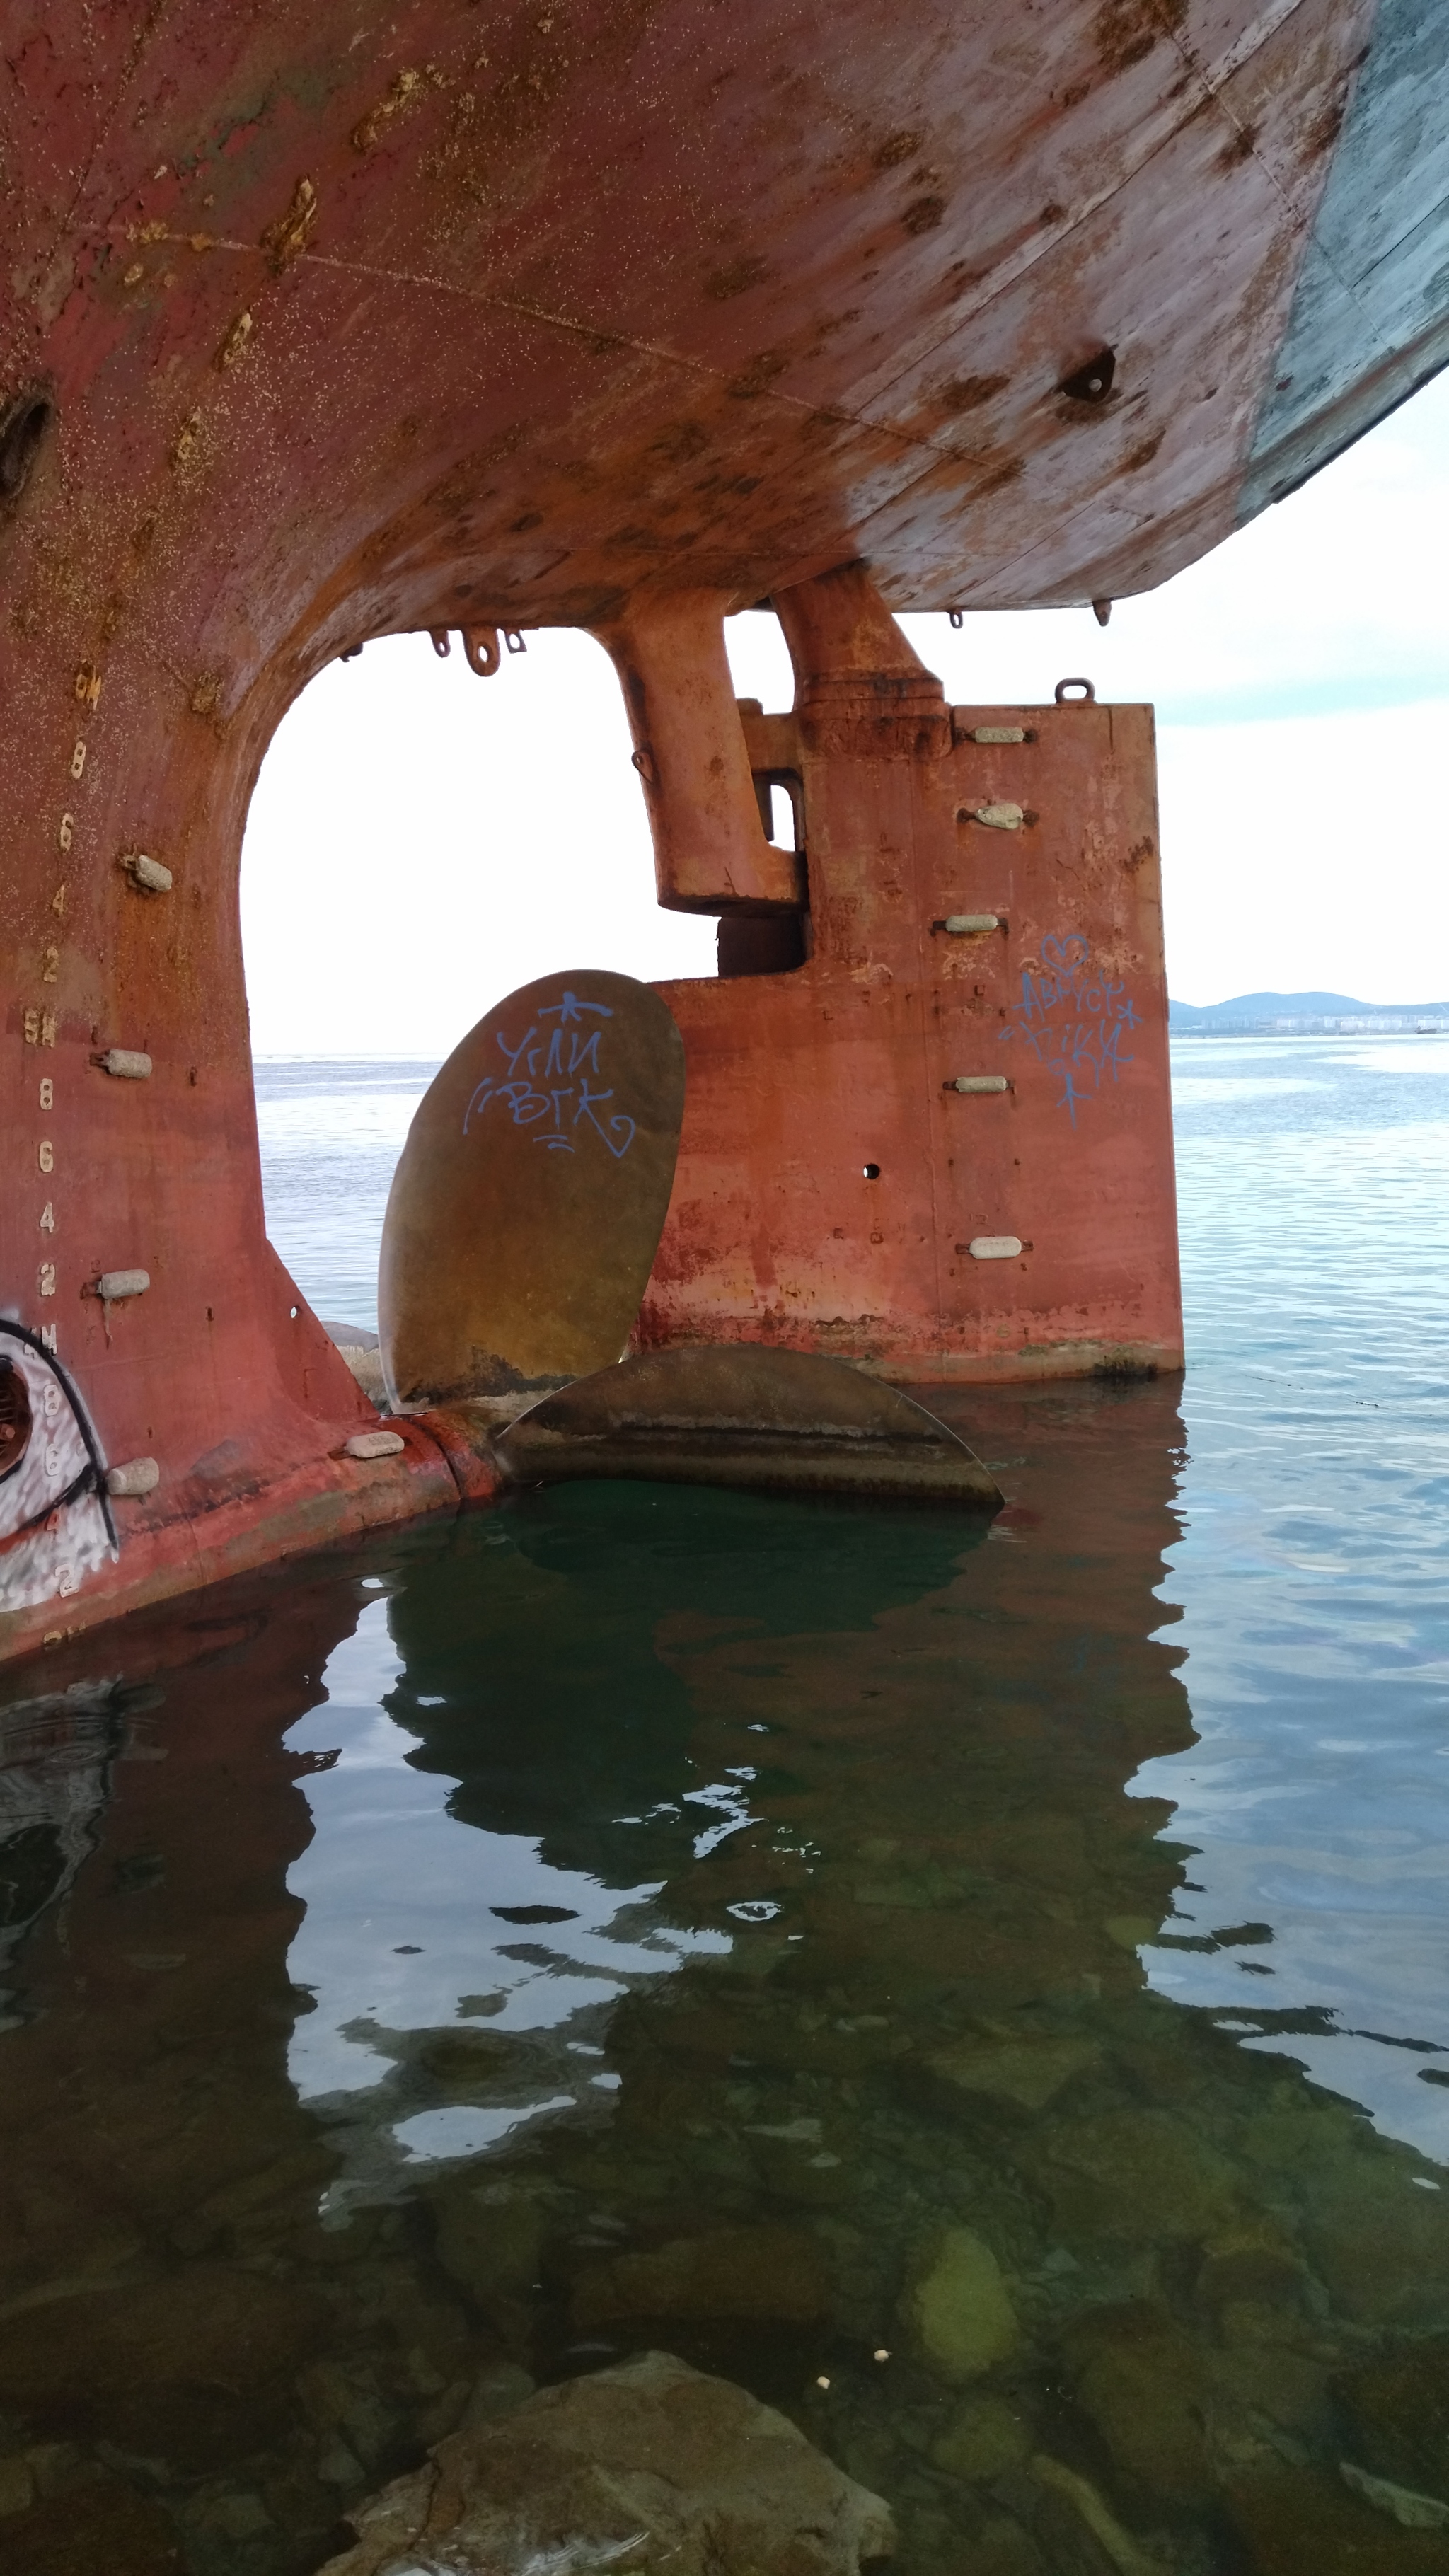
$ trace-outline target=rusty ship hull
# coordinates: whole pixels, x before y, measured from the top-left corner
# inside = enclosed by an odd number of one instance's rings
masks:
[[[889,614],[1103,600],[1157,584],[1305,478],[1449,356],[1445,50],[1424,0],[1047,0],[1018,9],[635,0],[220,10],[6,0],[0,110],[7,256],[0,296],[0,658],[6,1155],[0,1284],[23,1473],[0,1472],[0,1654],[330,1536],[489,1490],[489,1472],[441,1415],[404,1418],[400,1452],[359,1461],[346,1444],[377,1417],[265,1241],[237,904],[241,829],[278,719],[321,666],[376,634],[465,628],[484,667],[494,630],[565,622],[601,636],[623,679],[664,903],[721,916],[728,972],[668,995],[685,1035],[691,1093],[676,1198],[639,1328],[644,1344],[750,1336],[834,1351],[903,1381],[1181,1364],[1150,720],[1144,709],[949,710]],[[1025,1028],[1003,1090],[972,1092],[1024,989],[1105,1030],[1133,1014],[1080,1115]],[[796,664],[794,715],[735,708],[721,620],[763,597],[777,603]],[[766,841],[758,795],[774,779],[799,798],[798,849]],[[940,923],[979,910],[997,925],[968,952]],[[810,1115],[781,1125],[783,1065]]]

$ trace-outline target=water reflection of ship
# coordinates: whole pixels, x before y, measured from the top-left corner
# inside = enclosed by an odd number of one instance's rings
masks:
[[[1115,2532],[1172,2531],[1182,2565],[1224,2563],[1277,2567],[1263,2533],[1376,2526],[1338,2480],[1330,2440],[1393,2476],[1400,2416],[1384,2373],[1439,2364],[1449,2230],[1418,2159],[1377,2139],[1351,2111],[1145,1986],[1137,1948],[1169,1912],[1184,1856],[1162,1837],[1169,1811],[1123,1793],[1142,1760],[1188,1741],[1188,1716],[1156,1595],[1180,1428],[1168,1389],[971,1396],[974,1423],[1022,1499],[994,1526],[635,1489],[577,1488],[415,1540],[393,1571],[394,1713],[448,1791],[450,1827],[481,1856],[486,1832],[533,1840],[548,1871],[640,1903],[633,1938],[709,1933],[621,1983],[592,2040],[612,2088],[587,2117],[562,2108],[476,2156],[414,2161],[334,2228],[320,2214],[340,2164],[334,2134],[297,2102],[283,2051],[303,1998],[286,1974],[300,1910],[285,1881],[308,1830],[277,1733],[324,1695],[323,1665],[367,1598],[344,1565],[223,1595],[168,1674],[162,1762],[117,1769],[105,1835],[71,1881],[65,1948],[40,1936],[25,1959],[34,2020],[1,2041],[0,2172],[22,2211],[0,2255],[0,2399],[35,2443],[74,2443],[87,2475],[161,2501],[203,2563],[230,2564],[218,2515],[251,2516],[257,2576],[319,2558],[339,2505],[411,2461],[473,2402],[655,2340],[784,2400],[835,2457],[898,2505],[913,2568],[949,2571],[973,2547],[1013,2570],[1086,2564],[1073,2491],[1042,2477],[1043,2457],[1088,2484]],[[373,2117],[422,2101],[476,2103],[490,2082],[460,1993],[379,2072]],[[507,1933],[566,1969],[569,1929],[545,1902]],[[408,1866],[393,1807],[375,1788],[377,1888]]]
[[[356,2491],[437,2432],[386,2328],[375,2327],[376,2285],[335,2284],[318,2249],[317,2204],[336,2162],[286,2080],[287,2035],[305,2000],[290,1988],[285,1957],[299,1915],[285,1876],[310,1827],[280,1731],[321,1695],[324,1664],[367,1597],[335,1563],[298,1591],[270,1577],[219,1588],[184,1616],[173,1607],[137,1614],[120,1640],[116,1681],[87,1675],[82,1641],[55,1649],[56,1691],[4,1710],[16,1830],[45,1861],[25,1880],[29,1939],[11,1971],[18,2011],[0,2035],[0,2420],[8,2508],[1,2555],[8,2574],[94,2561],[159,2576],[184,2563],[284,2576],[334,2545],[340,2489],[318,2466],[336,2453],[353,2384],[299,2387],[325,2357],[391,2392],[343,2478]],[[400,2292],[396,2331],[433,2357],[445,2346]]]
[[[125,1724],[112,1682],[80,1682],[66,1691],[16,1702],[0,1711],[0,1975],[46,1908],[61,1902],[95,1844],[99,1821],[109,1798],[112,1762]]]
[[[1392,2374],[1443,2367],[1449,2227],[1422,2159],[1376,2137],[1358,2111],[1240,2046],[1235,2032],[1148,1989],[1139,1953],[1171,1916],[1187,1853],[1167,1839],[1172,1809],[1129,1792],[1143,1761],[1193,1740],[1158,1586],[1182,1431],[1170,1390],[1140,1387],[970,1397],[973,1431],[989,1458],[1034,1451],[1027,1503],[966,1552],[935,1528],[894,1523],[900,1581],[873,1584],[852,1562],[847,1523],[814,1520],[814,1567],[751,1585],[737,1562],[718,1602],[680,1524],[657,1524],[653,1547],[600,1519],[597,1553],[582,1543],[589,1502],[565,1496],[512,1525],[523,1553],[593,1593],[591,1620],[561,1587],[549,1610],[559,1687],[529,1693],[498,1606],[446,1590],[394,1610],[408,1670],[396,1711],[424,1740],[417,1759],[454,1775],[453,1814],[537,1834],[554,1865],[633,1880],[650,1852],[664,1920],[729,1929],[731,1948],[632,1988],[602,2034],[617,2089],[611,2120],[518,2134],[497,2154],[426,2180],[442,2261],[515,2357],[549,2376],[657,2342],[787,2405],[833,2456],[898,2507],[912,2565],[949,2567],[973,2541],[1014,2569],[1081,2564],[1089,2529],[1117,2565],[1148,2563],[1132,2533],[1171,2529],[1187,2560],[1279,2569],[1284,2532],[1309,2532],[1311,2565],[1342,2538],[1385,2567],[1384,2532],[1338,2471],[1339,2450],[1400,2476],[1416,2453]],[[632,1716],[626,1792],[610,1805],[605,1749]],[[671,1707],[656,1662],[687,1696]]]
[[[510,1510],[506,1530],[465,1524],[417,1556],[388,1613],[403,1669],[386,1700],[390,1716],[418,1743],[410,1765],[448,1782],[447,1816],[481,1835],[476,1853],[437,1835],[392,1844],[408,1939],[436,1958],[466,1918],[470,1986],[443,2027],[429,2019],[432,1980],[421,1958],[412,1992],[398,1991],[398,1923],[384,1929],[386,1897],[356,1896],[372,1920],[366,1964],[326,1926],[303,1925],[293,1972],[316,1989],[318,2008],[293,2052],[293,2074],[344,2159],[331,2210],[412,2192],[420,2154],[433,2162],[518,2143],[537,2120],[598,2130],[614,2117],[616,2079],[603,2064],[609,2028],[623,1998],[644,1999],[702,1957],[727,1955],[741,1918],[699,1899],[688,1878],[697,1858],[752,1822],[742,1783],[699,1767],[692,1693],[668,1646],[687,1636],[733,1637],[757,1655],[762,1637],[860,1626],[949,1576],[982,1537],[979,1515],[932,1512],[766,1506],[741,1493],[624,1484],[560,1489]],[[514,1873],[531,1848],[527,1888],[490,1887],[500,1902],[479,1904],[479,1878]],[[376,2017],[352,2006],[382,1976],[398,1999]],[[422,1872],[434,1880],[427,1900],[411,1891]],[[324,1861],[318,1890],[337,1891]]]
[[[546,1860],[621,1888],[662,1882],[661,1907],[680,1921],[734,1923],[722,1891],[725,1856],[741,1887],[789,1808],[836,1816],[843,1831],[956,1835],[1010,1765],[1034,1766],[1033,1832],[1056,1803],[1080,1806],[1085,1781],[1119,1793],[1140,1760],[1191,1741],[1187,1709],[1153,1589],[1176,1526],[1168,1508],[1180,1420],[1168,1389],[1135,1388],[1103,1456],[1102,1392],[1057,1392],[1035,1402],[971,1392],[974,1419],[997,1416],[1008,1448],[1050,1413],[1055,1515],[1071,1508],[1076,1547],[1051,1546],[1052,1589],[1021,1514],[1007,1516],[998,1546],[961,1516],[760,1507],[743,1497],[616,1487],[603,1509],[580,1488],[510,1514],[513,1545],[549,1581],[547,1658],[538,1655],[539,1601],[519,1591],[501,1550],[461,1584],[456,1552],[473,1548],[467,1530],[431,1557],[391,1607],[391,1629],[405,1666],[388,1708],[420,1742],[413,1763],[455,1779],[448,1810],[460,1820],[539,1837]],[[1175,1860],[1142,1829],[1170,1811],[1133,1800],[1115,1816],[1120,1846],[1142,1878],[1117,1883],[1118,1912],[1160,1919],[1170,1906]],[[1095,1968],[1109,1976],[1124,1953],[1110,1940]],[[812,1863],[801,1894],[814,1904],[821,1864]],[[957,1772],[964,1797],[941,1803]]]
[[[606,2047],[613,2069],[636,2031],[651,2057],[684,2045],[692,1995],[712,2021],[731,1975],[747,1977],[754,2045],[776,1981],[795,1998],[821,1978],[850,1985],[857,2011],[911,2016],[956,1980],[981,2009],[1016,2010],[1038,1988],[1089,2001],[1142,1984],[1134,1945],[1170,1911],[1175,1862],[1149,1832],[1168,1812],[1120,1794],[1138,1761],[1188,1741],[1186,1710],[1152,1590],[1173,1525],[1165,1507],[1177,1417],[1167,1394],[1139,1389],[1108,1461],[1063,1441],[1070,1400],[1054,1396],[1057,1452],[1092,1477],[1081,1551],[1067,1557],[1065,1586],[1043,1597],[1040,1559],[1018,1528],[1000,1547],[960,1515],[760,1506],[741,1496],[620,1486],[599,1497],[580,1487],[510,1512],[508,1545],[465,1526],[418,1561],[389,1609],[403,1668],[387,1706],[418,1744],[410,1763],[449,1780],[448,1814],[489,1834],[537,1842],[539,1904],[503,1910],[481,2028],[353,2028],[379,2054],[375,2087],[329,2106],[356,2187],[381,2192],[401,2185],[395,2133],[421,2134],[452,2100],[498,2114],[497,2138],[522,2153],[530,2107],[590,2128],[632,2120],[632,2089],[602,2105],[572,2049]],[[579,1993],[581,1973],[597,1998],[556,2019],[551,1997]],[[1102,1425],[1099,1393],[1082,1410],[1087,1442]]]
[[[1171,1811],[1122,1794],[1139,1762],[1191,1740],[1155,1585],[1175,1524],[1167,1507],[1181,1423],[1167,1389],[1136,1388],[1120,1403],[1098,1391],[970,1401],[1008,1457],[1050,1425],[1036,1509],[1009,1516],[996,1543],[959,1518],[759,1507],[731,1496],[564,1492],[510,1514],[510,1535],[532,1574],[548,1578],[548,1657],[538,1657],[539,1602],[499,1549],[460,1583],[465,1532],[391,1606],[404,1672],[389,1706],[420,1742],[413,1763],[453,1778],[449,1813],[481,1828],[537,1837],[545,1864],[626,1890],[654,1881],[656,1922],[729,1940],[633,1981],[593,2032],[617,2086],[609,2119],[514,2134],[494,2157],[431,2183],[445,2257],[519,2353],[565,2368],[652,2336],[793,2397],[807,2344],[886,2329],[924,2201],[900,2186],[941,2115],[1002,2112],[933,2067],[994,2031],[1039,2107],[1103,2057],[1099,2021],[1141,2009],[1138,1948],[1169,1912],[1182,1857],[1153,1835]],[[956,2182],[999,2209],[994,2145],[963,2146],[957,2118]],[[855,2284],[822,2292],[822,2244],[846,2231]],[[569,1933],[538,1928],[533,1955],[566,1973]],[[527,2050],[499,2051],[496,2080],[519,2102]],[[420,2033],[410,2053],[414,2083],[436,2044]]]

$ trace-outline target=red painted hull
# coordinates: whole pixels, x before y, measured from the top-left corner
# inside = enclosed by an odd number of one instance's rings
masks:
[[[810,907],[815,956],[795,981],[675,992],[696,1081],[681,1186],[643,1328],[654,1335],[768,1331],[845,1347],[900,1375],[1093,1365],[1113,1351],[1176,1355],[1158,955],[1136,892],[1053,907],[1036,861],[1068,823],[1054,812],[1012,886],[1013,925],[976,1001],[999,1014],[1038,929],[1122,942],[1143,1006],[1137,1053],[1077,1121],[1027,1097],[946,1101],[932,1088],[976,1023],[918,916],[942,894],[958,752],[874,770],[803,748],[811,887],[758,830],[749,749],[728,700],[719,619],[764,593],[804,601],[858,557],[894,606],[1041,604],[1148,586],[1202,550],[1426,371],[1439,311],[1374,332],[1308,291],[1316,225],[1339,225],[1325,273],[1354,285],[1339,213],[1375,77],[1372,0],[1040,0],[1020,11],[804,0],[703,13],[666,0],[466,11],[431,0],[337,12],[272,0],[245,11],[7,0],[3,54],[7,241],[0,309],[0,676],[6,743],[0,867],[7,1190],[0,1196],[0,1303],[53,1340],[108,1463],[154,1459],[155,1492],[118,1503],[119,1561],[4,1623],[0,1652],[340,1530],[453,1500],[457,1477],[419,1431],[402,1460],[356,1465],[337,1454],[368,1409],[265,1245],[235,891],[246,802],[279,715],[326,660],[372,633],[471,621],[584,623],[606,638],[626,679],[666,903],[759,916]],[[941,1250],[977,1225],[1033,1242],[1012,1289]],[[1417,224],[1418,144],[1394,164],[1396,241]],[[879,1159],[880,1244],[848,1164]],[[865,612],[857,641],[884,681],[895,648]],[[144,1081],[100,1068],[112,1048],[151,1057]],[[1096,397],[1070,388],[1109,349],[1115,371]],[[146,1290],[103,1302],[95,1283],[129,1270]],[[770,1088],[775,1058],[795,1069],[792,1114]],[[929,1256],[911,1236],[945,1190]]]
[[[765,1340],[848,1357],[900,1383],[1178,1370],[1183,1360],[1151,715],[1146,707],[942,708],[930,750],[916,751],[917,717],[892,725],[890,743],[823,748],[809,718],[746,721],[766,764],[800,771],[809,821],[814,955],[797,973],[663,987],[685,1035],[689,1078],[678,1179],[639,1330],[643,1346],[698,1339]],[[1032,820],[1015,831],[956,819],[982,806],[1025,807]],[[955,936],[931,923],[991,911],[999,929]],[[978,746],[976,728],[1030,731],[1022,745]],[[1008,1082],[1001,1092],[948,1090],[959,1076]],[[973,1256],[972,1243],[1017,1240],[1015,1255]]]

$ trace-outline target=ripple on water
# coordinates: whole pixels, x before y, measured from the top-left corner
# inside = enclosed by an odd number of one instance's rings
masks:
[[[1001,1469],[1010,1505],[997,1525],[626,1486],[564,1489],[230,1586],[8,1675],[0,1735],[7,1964],[0,2117],[0,2495],[9,2566],[42,2568],[57,2514],[144,2576],[178,2543],[194,2576],[298,2576],[340,2545],[338,2513],[460,2421],[649,2342],[748,2382],[897,2509],[907,2571],[1043,2576],[1109,2562],[1207,2576],[1437,2567],[1446,2547],[1411,2498],[1449,2493],[1449,2044],[1441,1926],[1449,1830],[1442,1287],[1449,1209],[1449,1051],[1417,1041],[1397,1065],[1375,1047],[1194,1045],[1178,1119],[1191,1368],[1185,1387],[1064,1387],[947,1399]],[[269,1165],[272,1230],[316,1305],[352,1317],[373,1253],[361,1225],[333,1271],[287,1204],[309,1171],[305,1118]],[[379,1206],[399,1092],[354,1156]]]

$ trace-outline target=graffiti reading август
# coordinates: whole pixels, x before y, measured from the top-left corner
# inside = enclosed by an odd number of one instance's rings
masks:
[[[607,1123],[596,1113],[615,1096],[612,1089],[591,1089],[590,1078],[601,1079],[599,1050],[606,1031],[582,1025],[585,1012],[604,1022],[615,1016],[607,1005],[580,1000],[566,989],[558,1003],[542,1007],[516,1046],[499,1030],[496,1041],[507,1066],[507,1078],[485,1077],[470,1099],[462,1130],[467,1135],[473,1117],[502,1101],[515,1126],[538,1128],[533,1141],[555,1151],[576,1152],[576,1133],[586,1120],[617,1160],[627,1153],[636,1133],[636,1121],[619,1112],[608,1114]],[[538,1023],[547,1017],[557,1020],[553,1030],[544,1033]]]
[[[1058,1076],[1062,1087],[1057,1105],[1066,1108],[1075,1127],[1077,1103],[1091,1098],[1109,1078],[1115,1084],[1120,1066],[1134,1061],[1129,1049],[1123,1047],[1123,1038],[1142,1023],[1123,982],[1092,971],[1089,943],[1077,933],[1042,939],[1039,965],[1023,970],[1021,1000],[1014,1008],[1013,1023],[1000,1032],[1003,1042],[1021,1037]]]

